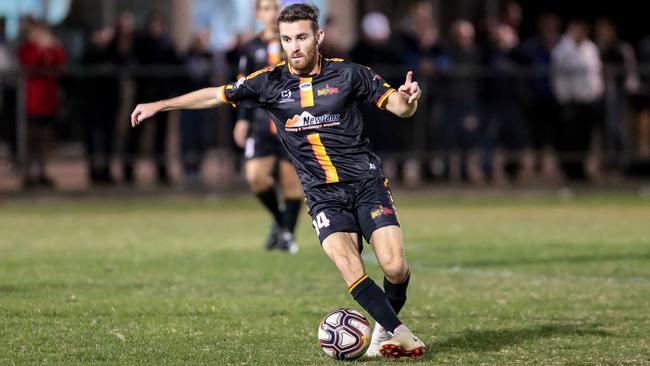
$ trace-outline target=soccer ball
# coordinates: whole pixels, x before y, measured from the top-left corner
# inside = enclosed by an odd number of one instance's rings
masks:
[[[319,327],[318,334],[319,342],[322,349],[327,355],[335,359],[342,360],[353,360],[362,356],[366,351],[370,344],[371,334],[371,329],[368,320],[360,313],[354,310],[347,308],[339,308],[327,314],[321,322]]]

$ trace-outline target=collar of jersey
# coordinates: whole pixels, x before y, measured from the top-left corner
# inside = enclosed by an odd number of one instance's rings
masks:
[[[320,53],[318,55],[318,68],[316,72],[309,74],[309,76],[320,75],[323,65],[323,61],[324,59]],[[296,76],[304,76],[294,71],[290,64],[288,60],[287,60],[286,64],[288,68],[289,73]]]

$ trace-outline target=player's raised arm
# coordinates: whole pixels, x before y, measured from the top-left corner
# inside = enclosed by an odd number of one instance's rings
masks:
[[[398,93],[394,93],[389,96],[388,101],[386,105],[386,109],[396,115],[402,118],[407,118],[412,116],[417,109],[419,99],[421,95],[421,91],[417,82],[412,80],[413,76],[413,72],[409,71],[406,76],[405,83],[398,88]]]
[[[138,104],[135,108],[131,115],[131,122],[133,128],[146,119],[151,117],[160,112],[182,109],[203,109],[216,107],[226,102],[221,98],[223,85],[220,87],[213,87],[197,90],[174,98],[148,103]]]

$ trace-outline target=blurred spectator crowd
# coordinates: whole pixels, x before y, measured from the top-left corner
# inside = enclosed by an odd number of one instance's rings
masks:
[[[559,183],[573,178],[596,182],[623,177],[632,161],[650,158],[650,36],[633,45],[618,37],[616,24],[604,18],[591,23],[579,19],[563,23],[557,14],[543,13],[537,20],[537,34],[527,39],[520,39],[521,7],[516,1],[504,1],[497,16],[476,22],[457,18],[448,29],[440,29],[429,1],[416,1],[402,19],[391,19],[377,11],[362,16],[357,43],[350,49],[339,44],[337,19],[328,18],[325,26],[326,38],[321,50],[325,57],[340,57],[372,67],[394,86],[400,85],[407,70],[413,70],[424,92],[418,112],[411,120],[400,120],[371,106],[362,106],[368,137],[384,161],[387,176],[410,185],[430,181],[484,185]],[[169,114],[160,114],[154,123],[129,129],[127,113],[136,102],[150,101],[229,81],[235,77],[241,49],[251,35],[242,35],[226,52],[209,49],[209,32],[198,32],[183,52],[172,42],[162,16],[150,13],[142,27],[137,27],[134,15],[124,11],[112,26],[94,27],[65,22],[54,27],[27,16],[22,17],[19,36],[10,42],[0,33],[0,138],[5,144],[11,172],[19,176],[24,187],[53,187],[46,168],[57,143],[70,140],[83,141],[89,183],[97,185],[132,184],[138,179],[133,166],[145,151],[153,163],[158,184],[171,185],[169,159],[179,159],[183,183],[201,182],[201,169],[207,149],[216,148],[230,152],[235,161],[241,155],[231,140],[230,130],[235,117],[231,112],[181,111],[178,123],[169,125]],[[177,157],[169,157],[170,136],[177,141]],[[22,135],[18,121],[22,112],[27,123]],[[20,155],[20,135],[27,149]]]

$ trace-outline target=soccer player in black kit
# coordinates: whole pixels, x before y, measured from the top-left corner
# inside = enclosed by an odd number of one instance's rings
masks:
[[[293,253],[297,252],[298,247],[294,240],[294,233],[298,217],[304,198],[302,186],[288,154],[281,144],[275,127],[267,112],[259,108],[238,108],[239,116],[233,132],[235,142],[244,149],[246,179],[253,193],[272,216],[274,223],[264,246],[268,249],[280,249]],[[256,37],[245,44],[239,63],[239,70],[242,77],[262,68],[279,63],[283,59],[279,36],[277,20],[281,7],[281,0],[256,0],[256,16],[264,25],[263,31]],[[281,205],[275,187],[280,188],[283,200]],[[273,172],[277,165],[277,183],[273,177]]]
[[[317,51],[325,35],[318,25],[319,9],[309,4],[293,4],[284,9],[278,19],[280,38],[288,61],[258,71],[237,82],[218,87],[201,89],[175,98],[137,105],[132,114],[130,123],[134,126],[159,112],[180,109],[212,108],[227,103],[249,107],[254,106],[263,108],[269,113],[277,128],[280,139],[291,157],[304,187],[308,209],[323,249],[336,266],[354,299],[377,321],[367,355],[394,358],[404,357],[419,358],[426,352],[426,346],[401,321],[397,315],[405,303],[410,274],[404,255],[402,234],[393,201],[378,157],[369,151],[368,141],[362,134],[362,119],[357,104],[363,102],[370,103],[403,118],[411,117],[415,113],[421,92],[417,82],[412,82],[412,72],[408,72],[405,83],[395,90],[369,68],[337,59],[324,59]],[[372,245],[378,261],[385,275],[383,291],[366,273],[361,255],[362,237]]]

